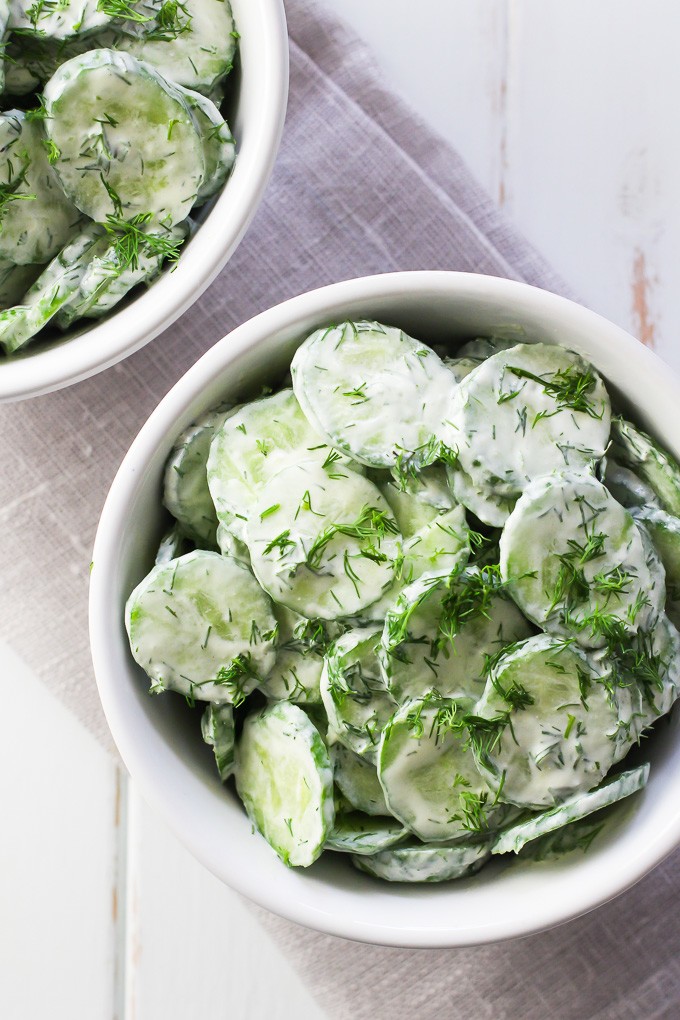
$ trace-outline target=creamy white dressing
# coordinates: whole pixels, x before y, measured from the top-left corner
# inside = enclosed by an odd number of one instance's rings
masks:
[[[432,350],[398,329],[373,322],[360,321],[315,331],[296,351],[291,367],[295,392],[307,416],[330,443],[345,451],[356,460],[372,467],[391,467],[404,458],[417,457],[441,431],[456,382]]]
[[[275,621],[268,596],[260,588],[248,570],[235,561],[212,552],[196,551],[153,569],[131,594],[126,607],[126,622],[133,656],[160,689],[169,689],[200,701],[230,701],[253,690],[260,677],[265,677],[273,665],[275,657],[273,636]],[[216,683],[220,669],[230,667],[238,658],[247,666],[232,683]]]

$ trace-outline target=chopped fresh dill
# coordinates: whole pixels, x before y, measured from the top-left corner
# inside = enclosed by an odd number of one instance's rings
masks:
[[[530,380],[541,385],[545,393],[554,398],[556,406],[554,411],[541,411],[535,416],[532,427],[543,418],[551,417],[560,411],[567,409],[587,414],[591,418],[599,420],[603,418],[604,406],[598,410],[588,397],[597,386],[597,377],[590,368],[580,371],[574,366],[541,376],[519,367],[508,365],[506,371],[518,378]],[[505,400],[516,395],[518,391],[503,396]]]
[[[175,239],[161,234],[147,233],[143,228],[152,220],[152,212],[134,215],[129,221],[110,214],[103,226],[113,240],[113,256],[109,261],[118,274],[129,268],[134,271],[139,268],[139,260],[141,256],[156,257],[164,261],[177,261],[184,238]]]

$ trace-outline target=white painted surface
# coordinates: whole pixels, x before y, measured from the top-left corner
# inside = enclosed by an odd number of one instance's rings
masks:
[[[680,77],[676,51],[680,8],[663,0],[569,0],[394,0],[320,0],[350,22],[370,42],[390,83],[463,154],[476,175],[585,301],[653,346],[680,369],[680,310],[675,299],[680,246],[680,158],[675,109]],[[0,729],[3,838],[0,842],[0,1015],[7,1020],[33,1020],[37,1017],[138,1020],[183,1020],[187,1016],[313,1020],[323,1016],[239,900],[196,864],[132,793],[126,798],[124,779],[110,760],[13,657],[0,645]]]

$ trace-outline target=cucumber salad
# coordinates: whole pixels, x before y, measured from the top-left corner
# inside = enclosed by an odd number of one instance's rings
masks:
[[[220,111],[225,79],[233,65],[238,36],[228,0],[0,0],[0,349],[10,356],[51,327],[64,331],[81,320],[102,318],[138,284],[151,284],[165,263],[175,262],[191,229],[190,214],[223,187],[235,159],[235,141]]]
[[[163,503],[174,520],[158,549],[155,566],[130,595],[125,614],[132,656],[151,679],[151,693],[178,692],[200,713],[202,738],[212,747],[220,779],[233,784],[253,825],[287,865],[308,867],[325,851],[343,855],[369,875],[394,882],[439,882],[473,874],[495,855],[524,852],[536,856],[587,846],[605,824],[598,812],[643,788],[650,772],[637,746],[680,693],[680,467],[648,435],[613,411],[605,383],[592,365],[565,347],[484,337],[467,342],[453,357],[438,352],[394,326],[359,320],[318,329],[303,341],[293,359],[289,384],[242,404],[217,407],[178,437],[165,469]]]

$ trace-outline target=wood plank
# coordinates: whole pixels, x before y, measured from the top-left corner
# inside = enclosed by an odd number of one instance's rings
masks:
[[[270,1020],[322,1020],[324,1014],[251,913],[245,902],[199,864],[183,847],[132,788],[128,821],[128,866],[126,992],[125,1020],[185,1020],[190,1016],[221,1020],[266,1018]]]
[[[586,0],[515,0],[510,4],[507,109],[507,209],[522,229],[590,305],[634,333],[679,368],[680,350],[675,340],[680,328],[680,311],[675,300],[680,223],[680,209],[676,197],[680,168],[680,146],[673,103],[680,89],[680,70],[674,42],[680,29],[680,8],[660,0],[601,0],[595,5]]]
[[[8,1020],[34,1020],[38,1017],[50,1017],[54,1020],[111,1020],[115,1015],[117,861],[116,856],[116,829],[121,820],[119,805],[121,775],[113,761],[5,645],[0,643],[0,745],[4,757],[0,776],[0,801],[3,806],[3,837],[0,844],[0,1015]]]

